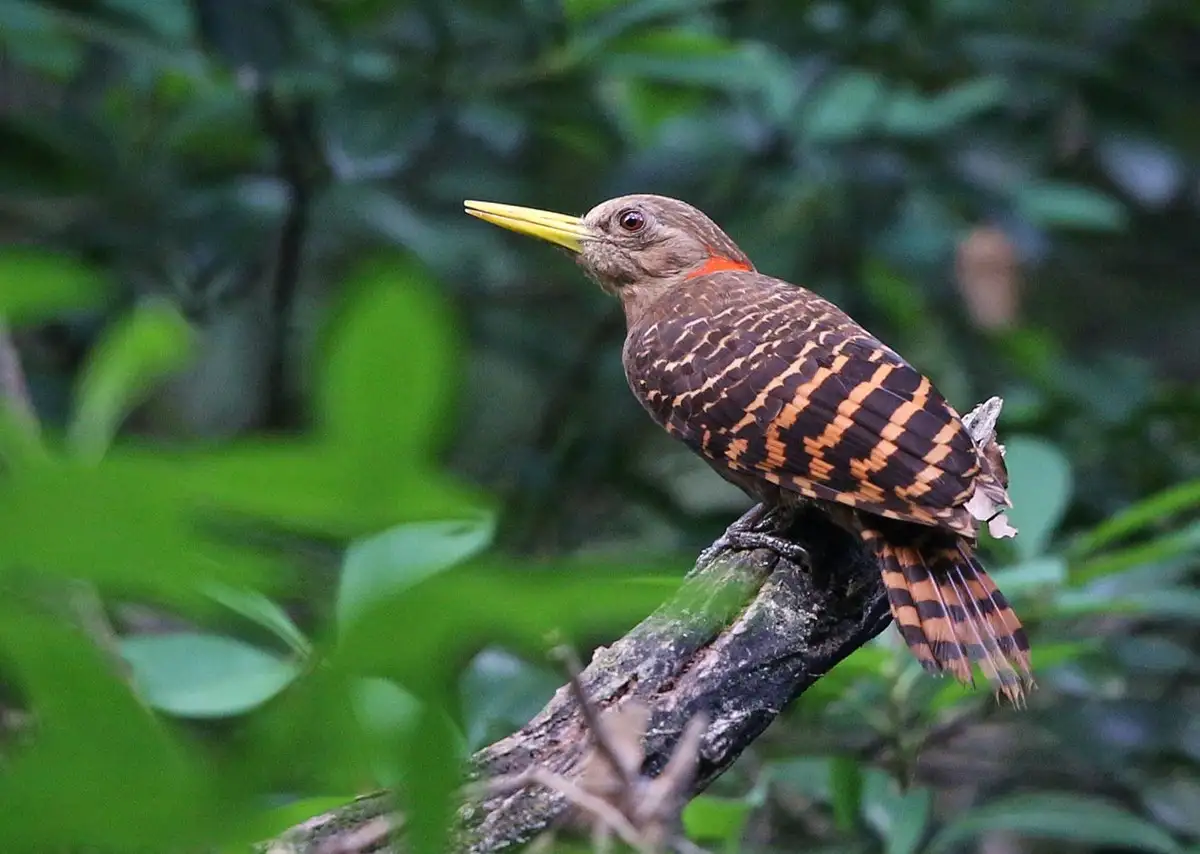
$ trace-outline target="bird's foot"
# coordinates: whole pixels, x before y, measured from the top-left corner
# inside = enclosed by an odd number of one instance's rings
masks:
[[[753,531],[745,532],[727,532],[722,539],[725,547],[733,550],[744,551],[763,549],[775,552],[779,556],[798,564],[809,566],[809,556],[807,550],[795,543],[777,535]]]
[[[777,527],[774,523],[778,514],[787,512],[786,509],[759,504],[735,521],[709,550],[714,553],[723,549],[727,550],[746,551],[761,549],[772,551],[794,563],[805,565],[809,565],[809,556],[807,550],[795,543],[777,534],[766,532]]]

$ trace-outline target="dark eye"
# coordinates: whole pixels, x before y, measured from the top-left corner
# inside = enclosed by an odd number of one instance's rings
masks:
[[[635,233],[639,231],[645,226],[646,220],[644,214],[635,209],[628,209],[619,213],[617,217],[617,221],[620,227],[624,230],[631,233]]]

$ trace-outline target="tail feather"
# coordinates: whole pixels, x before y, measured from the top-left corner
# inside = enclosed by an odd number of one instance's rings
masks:
[[[1028,638],[1008,602],[979,563],[967,541],[952,533],[920,528],[904,537],[872,528],[861,527],[860,534],[879,561],[894,620],[907,645],[926,670],[935,673],[949,672],[961,682],[974,685],[972,663],[978,666],[989,683],[1016,706],[1022,704],[1026,691],[1033,686]]]

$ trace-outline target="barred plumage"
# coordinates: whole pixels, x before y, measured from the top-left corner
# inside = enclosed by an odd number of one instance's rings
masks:
[[[1019,621],[973,554],[980,520],[1007,534],[1002,512],[1009,503],[1001,449],[989,438],[978,445],[959,416],[927,378],[828,301],[811,292],[756,272],[746,255],[706,216],[682,202],[657,196],[627,196],[599,205],[582,220],[513,207],[468,203],[470,212],[501,225],[544,237],[580,253],[580,263],[605,289],[621,297],[630,327],[622,354],[626,375],[636,397],[658,423],[707,461],[716,471],[768,505],[809,499],[827,503],[840,523],[857,533],[878,559],[896,624],[913,653],[927,669],[970,681],[972,661],[1009,700],[1019,702],[1030,679],[1029,644]]]

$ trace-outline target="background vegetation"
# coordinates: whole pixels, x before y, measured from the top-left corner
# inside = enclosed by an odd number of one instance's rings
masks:
[[[20,354],[36,419],[11,398],[0,427],[0,850],[236,850],[366,789],[399,784],[424,851],[437,847],[458,756],[519,726],[561,681],[543,659],[550,629],[582,645],[614,637],[661,601],[674,578],[747,502],[651,425],[623,386],[619,311],[558,254],[462,216],[463,197],[579,212],[622,191],[654,191],[688,199],[716,217],[765,271],[819,289],[916,362],[960,408],[1001,393],[1020,538],[986,546],[998,580],[1033,630],[1040,688],[1022,715],[921,674],[889,630],[808,692],[685,817],[694,840],[722,851],[1184,850],[1200,843],[1200,519],[1200,299],[1195,298],[1200,224],[1200,6],[1168,0],[948,0],[944,3],[750,0],[95,0],[3,0],[0,18],[0,307]]]

